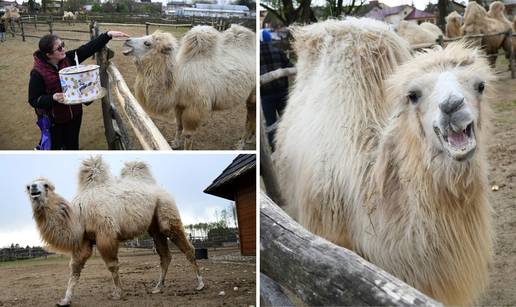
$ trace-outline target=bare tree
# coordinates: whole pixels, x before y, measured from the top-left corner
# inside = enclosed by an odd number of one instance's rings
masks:
[[[366,0],[353,0],[348,4],[349,3],[344,3],[344,0],[326,0],[327,4],[327,8],[329,9],[329,16],[336,17],[338,17],[344,14],[345,15],[355,15],[358,11],[366,2]]]
[[[260,1],[260,5],[282,22],[286,26],[287,26],[293,23],[309,23],[316,22],[317,20],[311,7],[311,0],[298,0],[296,8],[293,0],[281,0],[279,1],[272,1],[265,3]]]

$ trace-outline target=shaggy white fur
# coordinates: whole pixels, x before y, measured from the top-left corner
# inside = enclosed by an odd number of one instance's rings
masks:
[[[441,30],[437,26],[427,23],[423,24],[420,26],[415,23],[402,20],[395,29],[396,33],[399,35],[412,45],[430,43],[435,43],[439,35],[443,35]]]
[[[84,160],[79,172],[79,184],[77,197],[70,204],[56,193],[54,186],[46,179],[37,179],[27,187],[33,206],[34,217],[43,239],[52,247],[61,252],[71,253],[70,267],[72,271],[65,296],[59,304],[64,306],[70,304],[75,286],[78,282],[81,271],[92,251],[92,245],[96,244],[98,250],[112,275],[115,288],[112,294],[112,299],[121,299],[122,291],[118,271],[118,247],[120,242],[133,238],[147,231],[153,237],[156,249],[161,259],[161,274],[153,293],[160,292],[164,285],[165,278],[171,258],[168,248],[168,237],[183,252],[191,263],[197,277],[197,290],[201,290],[204,286],[195,258],[193,247],[187,239],[178,210],[173,199],[168,192],[156,184],[147,165],[141,162],[130,162],[126,164],[119,179],[112,178],[108,167],[99,156]]]
[[[461,25],[462,27],[462,16],[460,15],[455,11],[452,11],[446,18],[446,36],[449,38],[453,38],[457,37],[462,36]]]
[[[292,215],[309,230],[335,243],[349,248],[425,293],[446,304],[473,304],[486,285],[492,245],[489,204],[487,198],[486,132],[490,119],[488,94],[494,78],[486,62],[478,51],[459,44],[450,44],[444,51],[439,48],[419,54],[411,60],[408,45],[382,23],[373,20],[350,18],[344,21],[328,21],[294,29],[295,49],[298,55],[298,75],[285,112],[278,128],[276,164],[284,198]]]

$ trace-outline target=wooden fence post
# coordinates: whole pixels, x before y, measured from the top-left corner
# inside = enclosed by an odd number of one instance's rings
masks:
[[[511,29],[509,29],[506,35],[506,40],[508,41],[509,59],[509,68],[511,72],[511,78],[514,79],[516,78],[515,56],[515,51],[513,48],[513,34]]]
[[[114,56],[114,52],[106,46],[97,54],[97,63],[100,67],[100,78],[101,84],[107,91],[106,95],[102,98],[102,107],[105,135],[108,145],[108,149],[113,150],[123,150],[130,149],[131,145],[124,126],[121,120],[117,120],[116,116],[117,114],[115,107],[111,102],[111,86],[107,70],[109,64],[109,60]],[[98,34],[98,24],[95,28]]]
[[[293,220],[266,195],[262,191],[260,199],[260,253],[261,271],[277,283],[296,295],[302,300],[304,305],[324,306],[328,305],[389,306],[443,306],[441,304],[378,267],[362,258],[353,252],[330,242],[309,232]]]
[[[50,34],[53,34],[52,21],[52,17],[50,17],[50,20],[48,22],[49,26],[49,30]]]
[[[22,41],[24,42],[26,41],[25,38],[24,27],[24,23],[22,20],[20,23],[22,37]]]
[[[261,115],[260,122],[260,175],[262,176],[267,194],[271,197],[273,201],[281,207],[285,204],[282,199],[280,190],[273,164],[270,151],[270,147],[265,131],[265,127],[263,119],[265,118],[262,110],[260,110]]]
[[[149,35],[149,23],[147,22],[145,23],[146,29],[146,35]]]
[[[443,36],[441,35],[439,35],[437,41],[437,42],[441,47],[445,47],[444,46]]]
[[[34,15],[34,25],[36,31],[37,29],[37,15]]]

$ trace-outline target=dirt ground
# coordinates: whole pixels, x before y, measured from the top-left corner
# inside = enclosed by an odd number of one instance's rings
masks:
[[[75,307],[131,306],[255,306],[256,297],[255,270],[256,257],[242,257],[237,249],[208,250],[209,260],[198,260],[206,287],[200,291],[195,291],[196,279],[189,263],[179,251],[172,252],[172,258],[163,292],[158,294],[150,293],[159,275],[159,257],[148,250],[138,250],[120,249],[120,276],[124,294],[121,301],[112,301],[108,297],[112,290],[112,278],[99,255],[93,256],[87,263],[76,286],[72,303]],[[0,263],[0,306],[54,306],[64,295],[69,274],[68,262],[69,258],[65,256],[49,256],[48,259],[34,259]],[[225,295],[219,295],[223,290]]]
[[[490,140],[489,157],[490,169],[489,182],[492,186],[498,184],[499,190],[491,193],[490,198],[494,211],[494,222],[496,242],[494,263],[491,269],[489,288],[481,303],[487,305],[495,305],[516,306],[516,165],[515,161],[516,157],[516,79],[510,79],[510,75],[507,73],[502,76],[495,104],[492,106],[495,117],[492,129],[492,136]]]
[[[8,34],[6,42],[0,44],[0,101],[3,105],[0,114],[0,149],[22,149],[29,150],[33,149],[39,140],[39,130],[35,124],[36,118],[33,110],[27,101],[29,74],[33,64],[32,54],[37,48],[39,38],[29,38],[23,43],[20,36],[13,38]],[[194,149],[218,149],[231,150],[245,131],[246,110],[244,103],[234,109],[214,112],[206,118],[194,136]],[[85,107],[80,137],[80,149],[89,150],[97,150],[107,149],[104,133],[101,105],[99,100],[89,106]],[[113,61],[124,77],[129,87],[133,91],[136,69],[130,58],[121,54],[123,41],[112,41],[107,45],[115,51]],[[68,40],[65,38],[78,38],[87,40],[90,34],[58,31],[64,29],[88,30],[87,24],[67,25],[56,24],[54,33],[62,37],[66,44],[67,50],[71,50],[85,43]],[[175,134],[174,115],[170,114],[171,122],[167,123],[157,120],[154,122],[170,144]],[[101,31],[114,30],[123,31],[133,36],[140,36],[145,35],[145,27],[129,27],[119,26],[101,27]],[[44,25],[38,25],[38,32],[31,26],[26,26],[26,30],[32,35],[42,36],[47,33]],[[188,29],[161,28],[161,30],[172,32],[179,39]],[[134,149],[141,149],[128,122],[125,127],[129,130]],[[255,149],[255,142],[246,145],[246,149]],[[88,59],[84,64],[96,64],[92,59]],[[150,27],[151,34],[156,28]]]

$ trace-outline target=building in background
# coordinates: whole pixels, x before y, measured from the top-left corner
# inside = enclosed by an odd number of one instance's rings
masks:
[[[232,162],[204,191],[205,193],[235,201],[240,242],[241,255],[248,256],[256,255],[256,160],[256,156],[253,154],[240,154]]]
[[[251,12],[247,6],[239,5],[226,5],[212,4],[198,3],[190,7],[181,7],[176,10],[176,15],[180,16],[191,17],[211,17],[222,18],[239,17],[243,17],[252,16]]]

